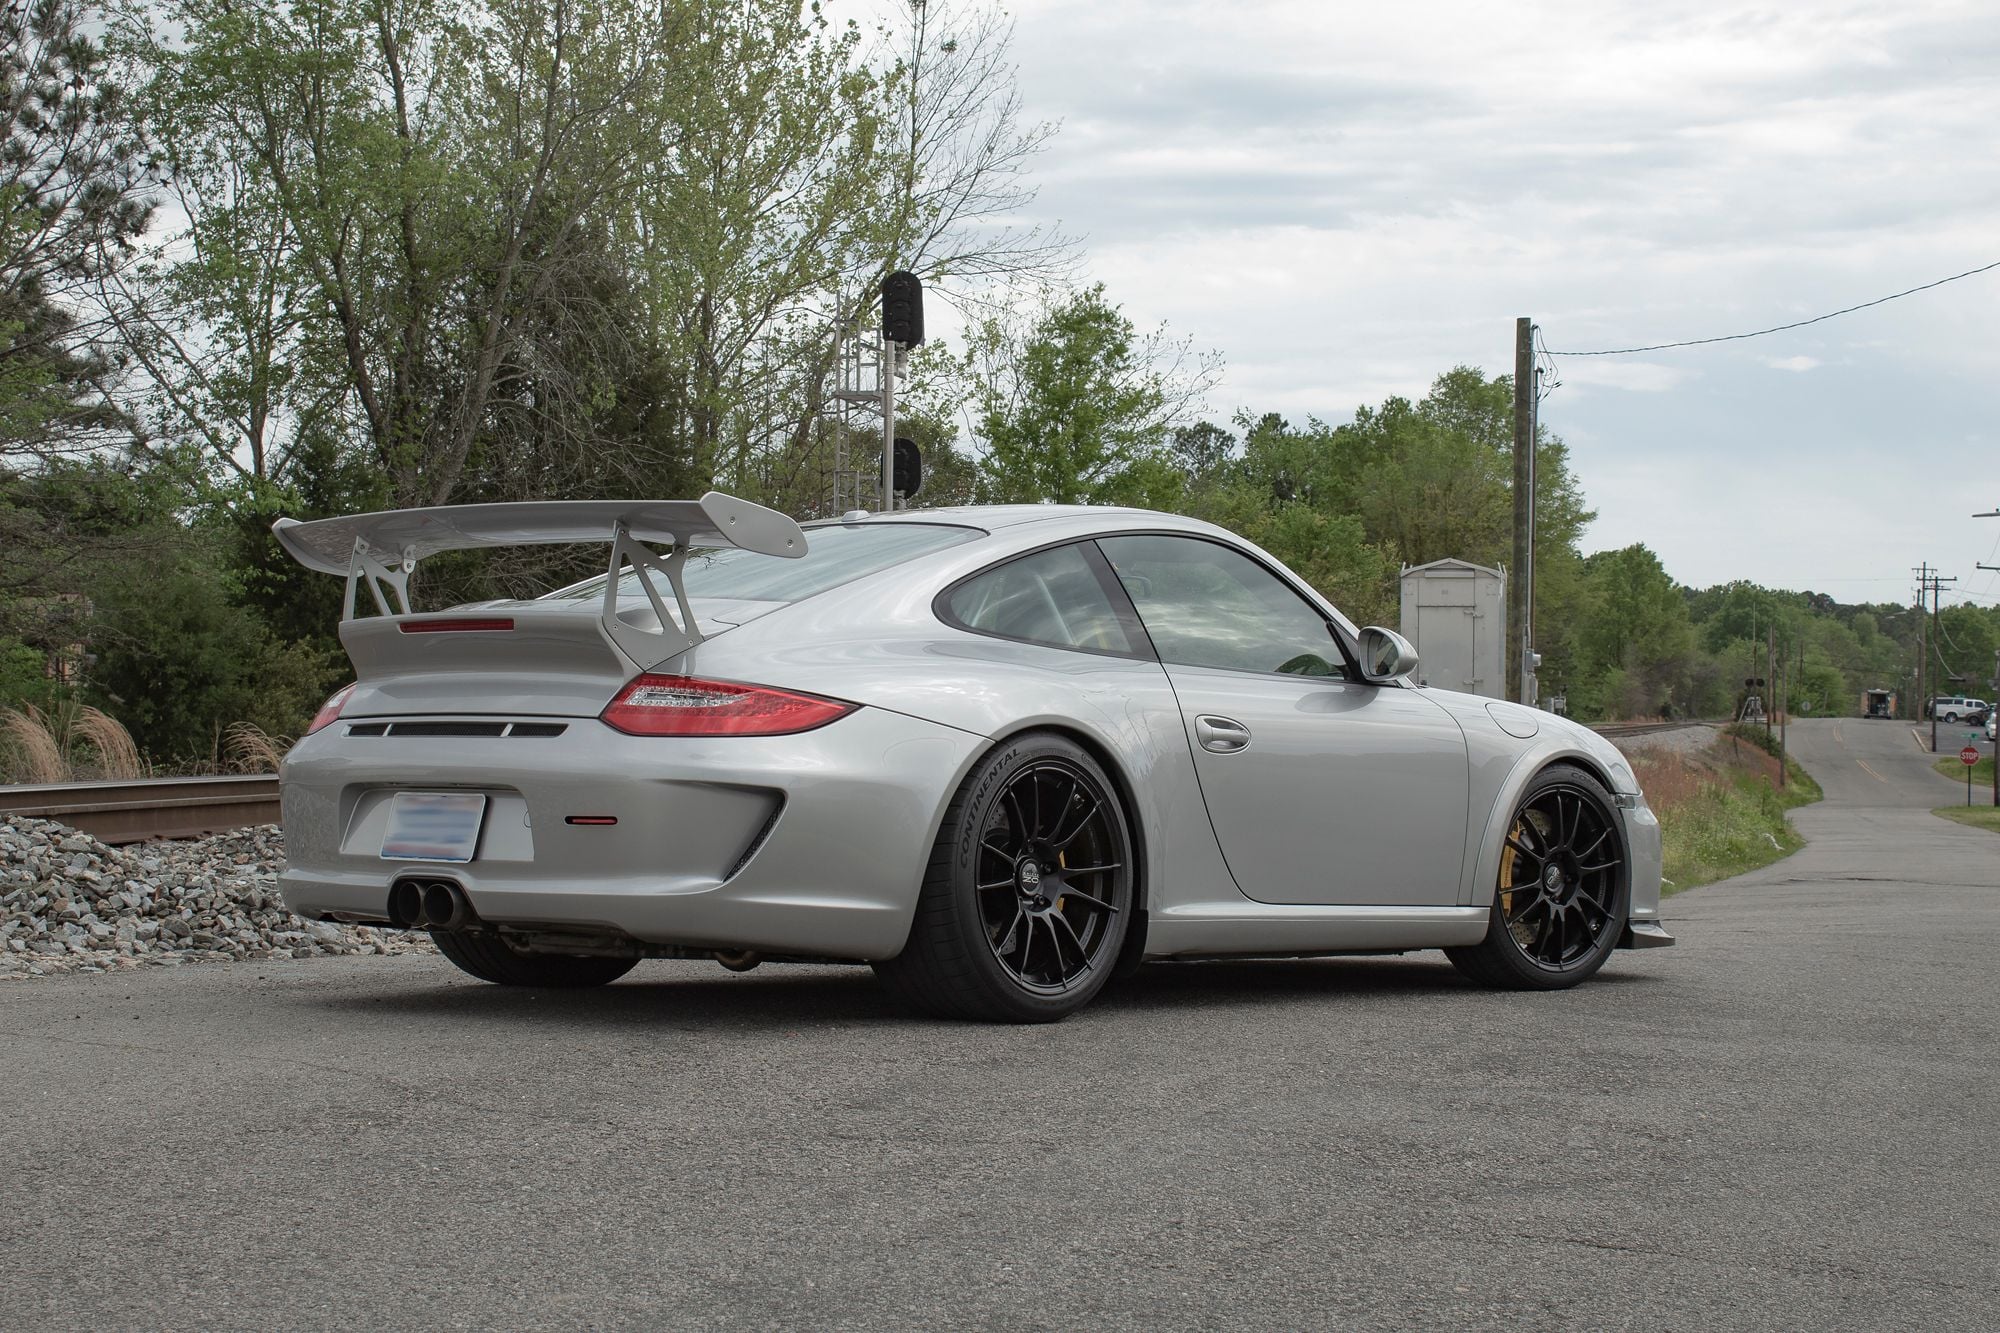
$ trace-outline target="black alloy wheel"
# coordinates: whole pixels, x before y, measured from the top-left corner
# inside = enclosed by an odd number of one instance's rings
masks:
[[[931,1012],[955,1017],[1024,1022],[1059,1020],[1092,998],[1114,972],[1133,912],[1134,858],[1125,812],[1108,777],[1092,755],[1064,737],[1042,733],[1014,739],[980,764],[948,808],[921,895],[909,942],[899,957],[875,964],[877,972],[906,999]]]
[[[1022,769],[1001,792],[979,841],[977,899],[989,947],[1004,970],[1026,991],[1060,996],[1086,972],[1115,962],[1103,946],[1116,933],[1113,920],[1127,909],[1121,883],[1123,838],[1113,824],[1113,801],[1090,774],[1067,759],[1048,758]]]
[[[1574,985],[1596,972],[1616,946],[1626,923],[1629,888],[1629,869],[1623,825],[1611,795],[1590,773],[1560,764],[1537,775],[1521,798],[1505,840],[1487,936],[1479,945],[1446,951],[1463,973],[1485,985],[1517,989],[1558,989]]]

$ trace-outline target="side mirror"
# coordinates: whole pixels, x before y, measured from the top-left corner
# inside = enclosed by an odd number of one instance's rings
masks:
[[[1414,672],[1419,664],[1415,647],[1400,635],[1384,628],[1371,626],[1362,630],[1359,637],[1362,677],[1370,683],[1385,683]]]

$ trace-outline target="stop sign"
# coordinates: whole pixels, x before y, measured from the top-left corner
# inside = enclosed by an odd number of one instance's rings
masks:
[[[1977,763],[1980,757],[1980,753],[1976,747],[1969,745],[1959,751],[1959,757],[1963,763],[1969,766]]]

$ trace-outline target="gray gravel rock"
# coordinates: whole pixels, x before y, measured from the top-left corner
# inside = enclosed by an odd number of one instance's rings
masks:
[[[147,965],[176,965],[189,961],[287,960],[329,955],[386,954],[434,950],[426,935],[301,920],[284,909],[276,880],[284,861],[282,829],[270,824],[196,840],[113,847],[56,822],[0,815],[0,980],[81,971],[112,971]]]
[[[1650,751],[1656,753],[1670,751],[1693,754],[1705,750],[1722,735],[1718,728],[1703,724],[1693,724],[1671,730],[1611,738],[1614,745],[1627,754]]]

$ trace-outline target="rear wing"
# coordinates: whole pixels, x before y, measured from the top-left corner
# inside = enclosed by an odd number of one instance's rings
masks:
[[[607,640],[644,668],[700,643],[703,636],[689,606],[682,576],[688,552],[695,547],[732,547],[781,558],[799,558],[807,552],[806,536],[789,516],[713,490],[697,501],[548,501],[478,504],[388,511],[302,522],[281,517],[272,528],[280,544],[305,567],[347,579],[341,619],[356,620],[358,588],[365,586],[380,616],[410,615],[408,580],[420,559],[444,551],[520,545],[607,542],[612,548],[600,623]],[[659,620],[658,632],[635,624],[617,613],[618,587],[629,564]],[[653,575],[665,577],[674,597],[679,620],[670,615]],[[671,546],[663,556],[645,542]]]

